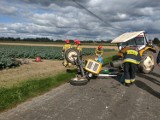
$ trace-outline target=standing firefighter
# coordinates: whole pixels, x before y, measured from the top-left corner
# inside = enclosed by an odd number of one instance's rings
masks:
[[[97,58],[96,59],[97,61],[103,64],[103,48],[100,44],[97,49],[96,47],[95,53]]]
[[[70,64],[66,61],[65,56],[66,49],[67,50],[71,48],[72,48],[69,40],[67,38],[66,43],[63,47],[62,51],[62,55],[64,58],[63,64],[66,68],[66,66],[70,66]]]
[[[95,53],[97,57],[100,56],[104,55],[103,54],[103,48],[100,44],[97,49],[96,47]]]
[[[73,42],[75,42],[75,48],[79,51],[81,60],[82,58],[82,51],[81,42],[77,39]]]
[[[157,57],[157,63],[160,68],[160,50]]]
[[[127,49],[126,52],[124,54],[124,70],[125,84],[126,86],[130,86],[131,84],[135,82],[135,78],[136,74],[137,66],[140,62],[141,58],[139,53],[137,49],[136,51],[136,47],[129,47],[128,51]]]

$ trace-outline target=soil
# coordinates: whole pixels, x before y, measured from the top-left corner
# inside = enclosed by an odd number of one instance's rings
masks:
[[[44,60],[41,62],[36,62],[33,60],[29,60],[29,62],[28,64],[24,64],[19,67],[16,68],[6,69],[0,71],[0,86],[2,87],[6,87],[14,85],[22,81],[25,81],[29,79],[43,78],[44,77],[53,76],[60,72],[65,71],[65,67],[62,65],[62,61],[45,60]]]

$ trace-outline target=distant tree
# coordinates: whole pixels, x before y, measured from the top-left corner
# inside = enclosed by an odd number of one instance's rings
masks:
[[[153,43],[154,44],[159,44],[160,42],[158,38],[154,38]]]
[[[111,43],[112,40],[107,40],[106,43]]]
[[[65,42],[62,40],[58,39],[54,42]]]
[[[105,43],[105,41],[103,40],[101,40],[101,43]]]

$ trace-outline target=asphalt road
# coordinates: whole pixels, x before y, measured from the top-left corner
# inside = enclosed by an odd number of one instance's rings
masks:
[[[73,86],[67,83],[45,94],[32,99],[17,106],[17,107],[4,112],[0,113],[0,120],[159,120],[160,118],[160,69],[157,65],[154,70],[151,74],[137,74],[136,81],[135,85],[130,86],[129,88],[122,85],[116,80],[112,78],[107,78],[92,80],[85,86]]]

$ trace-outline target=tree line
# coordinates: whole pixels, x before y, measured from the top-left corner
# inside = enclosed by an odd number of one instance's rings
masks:
[[[59,39],[56,40],[47,38],[43,37],[45,38],[20,38],[6,37],[0,37],[0,41],[5,41],[3,42],[8,41],[19,42],[20,40],[20,42],[24,41],[29,42],[53,42],[64,43],[65,40]],[[100,41],[92,40],[84,40],[80,42],[85,43],[109,43],[112,41],[110,40],[98,40]],[[74,40],[70,40],[70,42],[74,42]]]
[[[153,44],[155,44],[160,45],[160,41],[157,37],[153,39]]]
[[[64,43],[65,40],[59,39],[56,40],[47,38],[46,37],[40,38],[20,38],[6,37],[0,37],[0,41],[5,41],[3,42],[8,41],[14,41],[12,42],[16,41],[19,42],[19,41],[34,42],[51,42]],[[100,41],[92,40],[84,40],[80,42],[85,43],[109,43],[113,40],[98,40]],[[160,44],[160,41],[157,37],[152,40],[154,44],[158,44],[156,45]],[[70,40],[70,42],[74,42],[74,40]]]

